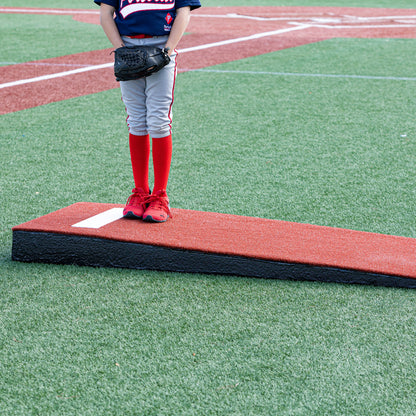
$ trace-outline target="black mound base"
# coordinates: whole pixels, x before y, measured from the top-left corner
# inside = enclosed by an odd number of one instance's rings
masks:
[[[36,262],[58,264],[75,264],[81,266],[127,268],[131,269],[194,273],[230,275],[274,279],[302,281],[312,281],[355,284],[364,284],[391,287],[416,288],[416,279],[411,279],[351,270],[317,266],[297,263],[287,263],[237,256],[223,255],[198,251],[175,249],[168,247],[118,241],[90,237],[36,232],[15,231],[13,235],[13,260],[24,262]]]

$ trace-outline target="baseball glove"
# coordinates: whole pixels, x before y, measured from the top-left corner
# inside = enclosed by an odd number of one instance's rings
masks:
[[[117,81],[124,81],[133,80],[148,76],[160,70],[170,62],[170,58],[166,50],[151,46],[139,45],[134,46],[124,46],[115,50],[114,73]]]

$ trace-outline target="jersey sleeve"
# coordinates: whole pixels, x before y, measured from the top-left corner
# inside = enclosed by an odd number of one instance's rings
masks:
[[[182,7],[186,7],[188,6],[193,10],[202,6],[199,0],[176,0],[175,3],[175,8],[178,9]]]

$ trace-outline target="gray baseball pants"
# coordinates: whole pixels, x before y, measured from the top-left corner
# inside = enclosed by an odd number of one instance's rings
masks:
[[[170,63],[159,71],[147,77],[129,81],[120,81],[120,87],[123,101],[125,105],[127,114],[127,122],[130,133],[139,136],[148,134],[153,138],[158,138],[165,137],[171,134],[173,95],[176,76],[176,51],[172,53]],[[126,46],[137,45],[146,45],[157,46],[162,48],[165,46],[168,36],[157,36],[152,38],[136,39],[123,36],[123,40]]]

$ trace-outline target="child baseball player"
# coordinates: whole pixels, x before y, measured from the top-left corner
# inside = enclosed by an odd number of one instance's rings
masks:
[[[172,156],[172,138],[171,129],[174,86],[177,71],[176,64],[177,53],[175,49],[189,22],[191,10],[201,7],[200,0],[94,0],[100,7],[100,20],[102,28],[114,48],[136,45],[150,45],[166,49],[171,59],[168,65],[157,72],[147,77],[129,81],[120,81],[122,99],[126,108],[130,151],[134,183],[134,187],[123,211],[125,217],[136,218],[152,222],[165,222],[171,216],[168,197],[166,192]],[[149,170],[150,148],[152,153],[154,176],[153,189],[150,193],[149,180]]]

